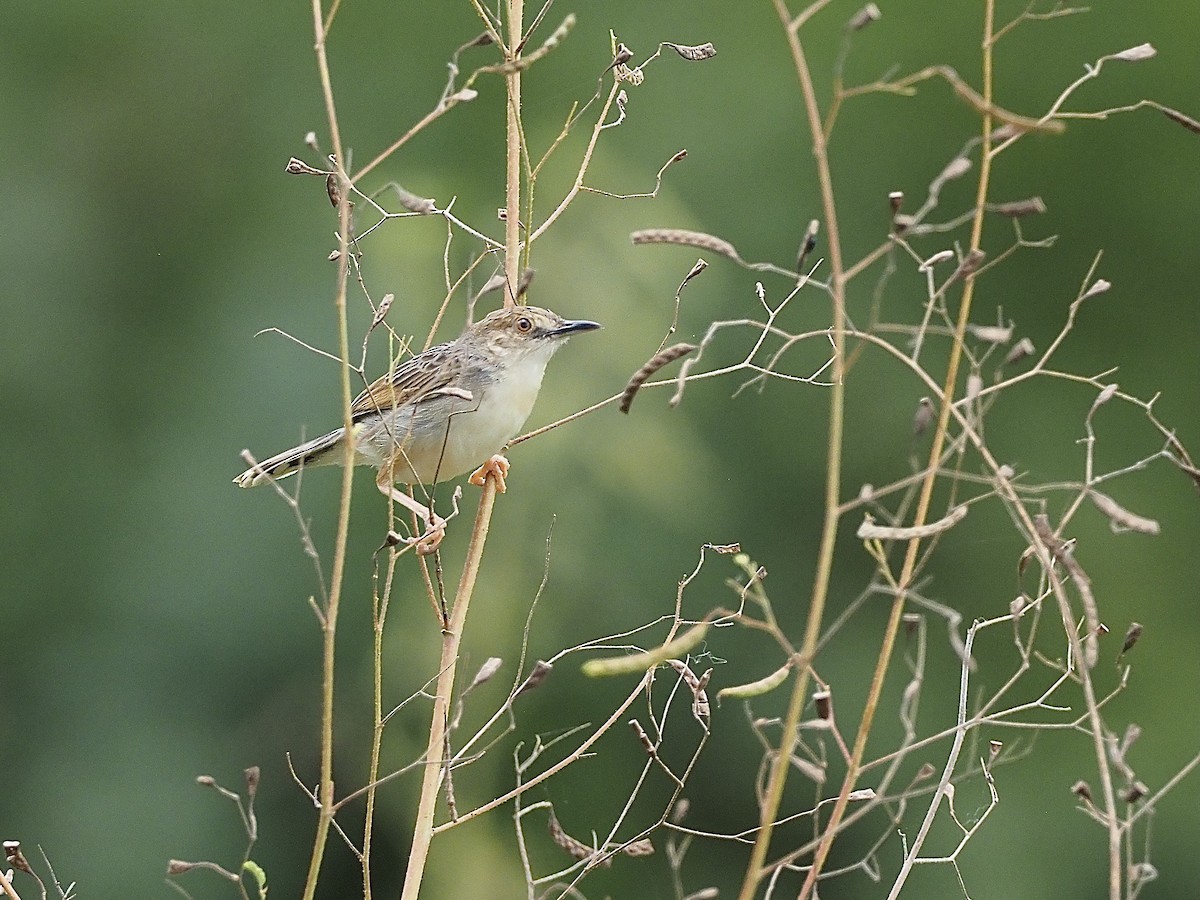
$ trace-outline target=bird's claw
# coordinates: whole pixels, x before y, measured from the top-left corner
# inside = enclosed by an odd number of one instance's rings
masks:
[[[469,482],[474,485],[483,487],[489,474],[495,476],[497,492],[506,493],[506,483],[505,479],[510,469],[510,462],[502,454],[495,454],[487,460],[469,476]]]

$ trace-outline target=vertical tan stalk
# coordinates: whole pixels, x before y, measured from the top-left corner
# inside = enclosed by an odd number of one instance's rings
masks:
[[[303,896],[307,900],[314,897],[334,808],[333,747],[334,679],[337,620],[344,577],[351,501],[353,470],[353,445],[348,441],[343,444],[344,461],[334,554],[328,603],[322,612],[323,646],[322,691],[321,697],[320,780],[318,788],[318,821]],[[326,50],[326,26],[322,18],[321,0],[312,0],[315,50],[338,179],[341,185],[339,208],[339,255],[335,300],[340,360],[340,387],[344,425],[348,431],[352,428],[350,362],[346,300],[348,269],[348,243],[350,227],[349,181],[344,170],[344,157]]]
[[[432,838],[437,799],[444,776],[444,757],[446,729],[462,635],[488,532],[496,494],[496,478],[489,473],[484,486],[448,628],[443,633],[442,652],[426,753],[420,800],[401,900],[417,900]]]
[[[520,250],[521,238],[521,71],[514,65],[506,75],[507,101],[506,134],[506,237],[505,275],[508,288],[505,294],[505,306],[516,305],[516,292],[522,271]],[[523,0],[508,0],[508,50],[505,61],[512,65],[520,58],[523,26]]]
[[[913,538],[908,542],[896,591],[869,692],[842,787],[829,820],[825,825],[811,865],[799,895],[800,900],[811,895],[838,830],[860,771],[861,763],[899,628],[908,588],[912,585],[921,539]],[[943,384],[943,397],[914,516],[914,524],[919,526],[927,521],[941,456],[946,439],[955,386],[974,294],[975,276],[972,272],[965,279],[959,311]],[[994,0],[986,0],[983,49],[983,98],[981,159],[974,219],[972,225],[970,251],[975,252],[980,246],[990,178],[992,118],[990,112],[992,100],[992,36],[994,24]]]
[[[805,634],[795,669],[796,675],[782,728],[780,745],[771,764],[767,785],[761,804],[759,829],[739,895],[739,900],[752,900],[765,871],[764,866],[799,734],[799,724],[808,693],[809,671],[820,634],[832,570],[840,512],[840,482],[842,461],[845,394],[845,274],[829,159],[815,92],[798,32],[802,19],[793,20],[783,0],[774,0],[774,5],[787,32],[788,41],[804,99],[818,174],[826,232],[829,236],[830,289],[832,302],[834,357],[832,371],[822,533]]]

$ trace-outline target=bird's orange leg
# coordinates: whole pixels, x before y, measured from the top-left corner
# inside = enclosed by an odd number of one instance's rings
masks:
[[[376,481],[378,489],[385,495],[417,515],[425,524],[426,531],[419,537],[403,537],[389,532],[389,538],[399,543],[414,545],[419,555],[426,555],[435,551],[445,536],[446,520],[396,486],[391,482],[388,470],[385,466],[380,472]]]

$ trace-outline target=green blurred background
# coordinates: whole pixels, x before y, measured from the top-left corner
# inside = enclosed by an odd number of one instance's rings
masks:
[[[204,772],[235,788],[245,765],[262,766],[259,860],[279,898],[299,893],[315,815],[288,775],[285,753],[308,783],[315,781],[320,637],[306,599],[320,590],[289,512],[268,489],[244,494],[230,484],[245,446],[264,456],[338,420],[336,366],[260,329],[275,326],[331,350],[334,218],[319,181],[282,174],[291,154],[321,164],[302,142],[310,129],[328,146],[305,5],[56,2],[6,4],[0,68],[5,180],[2,259],[3,643],[0,647],[0,837],[40,847],[81,897],[174,896],[162,879],[168,857],[235,862],[243,841],[233,808],[192,784]],[[618,193],[647,191],[664,160],[687,147],[655,201],[583,196],[535,248],[534,302],[606,324],[558,355],[531,426],[615,393],[659,343],[695,249],[630,246],[629,231],[662,225],[720,233],[748,258],[788,264],[819,202],[795,76],[769,3],[557,4],[546,21],[577,13],[574,34],[526,77],[526,127],[534,147],[545,147],[609,61],[609,28],[643,60],[660,40],[717,45],[713,61],[658,60],[631,94],[626,123],[605,132],[587,183]],[[627,419],[610,408],[513,451],[509,494],[500,500],[467,642],[468,671],[493,654],[506,665],[467,713],[477,723],[505,693],[553,524],[552,561],[529,644],[532,658],[669,613],[678,579],[694,567],[701,543],[738,541],[764,566],[780,618],[800,637],[819,525],[827,392],[778,382],[730,400],[737,380],[697,382],[674,411],[662,390],[641,395]],[[1097,250],[1113,290],[1087,306],[1058,363],[1088,375],[1119,364],[1121,387],[1144,398],[1162,390],[1156,410],[1193,451],[1200,445],[1199,261],[1200,138],[1147,110],[1024,140],[995,169],[996,200],[1042,195],[1050,212],[1025,226],[1030,238],[1060,235],[1055,249],[1025,251],[982,282],[975,321],[993,322],[999,306],[1040,349],[1052,339]],[[1160,463],[1112,488],[1117,498],[1163,523],[1163,536],[1113,535],[1090,508],[1072,524],[1107,621],[1118,637],[1131,619],[1146,625],[1128,690],[1108,708],[1111,723],[1145,728],[1132,761],[1153,790],[1200,748],[1197,574],[1200,502],[1184,476]],[[1035,115],[1093,59],[1149,40],[1160,55],[1137,65],[1114,63],[1067,106],[1091,110],[1148,97],[1200,116],[1200,5],[1121,3],[1020,29],[999,46],[997,101]],[[1032,749],[1032,758],[997,773],[1001,804],[960,862],[972,898],[1098,896],[1104,889],[1103,832],[1075,809],[1068,785],[1095,770],[1082,734],[984,734]],[[467,3],[350,2],[344,3],[329,46],[344,138],[361,164],[435,104],[452,50],[481,31]],[[872,96],[845,107],[833,143],[842,231],[851,261],[885,237],[887,192],[903,189],[915,207],[931,179],[977,129],[977,117],[940,82],[925,83],[914,98]],[[369,178],[369,191],[395,179],[497,236],[503,187],[501,83],[484,77],[478,100],[455,109]],[[363,472],[356,490],[340,662],[338,781],[343,794],[362,782],[369,717],[371,556],[384,528],[384,504]],[[846,69],[849,84],[944,61],[978,84],[980,3],[881,3],[884,19],[858,36]],[[850,381],[845,496],[906,473],[918,384],[868,353]],[[989,428],[999,454],[1037,480],[1079,478],[1088,389],[1038,381],[1007,397]],[[396,293],[392,325],[422,338],[442,293],[443,221],[435,217],[391,223],[364,241],[364,272],[374,297]],[[1022,543],[995,508],[946,541],[925,592],[974,618],[1006,611]],[[727,703],[693,784],[691,825],[725,833],[753,825],[757,749],[740,708]],[[509,897],[523,894],[511,821],[504,810],[436,842],[427,896]],[[585,841],[618,811],[643,756],[623,727],[601,745],[600,755],[530,797],[554,801],[564,827]],[[436,671],[437,630],[410,565],[402,565],[388,643],[389,702],[400,702]],[[1160,806],[1150,848],[1161,875],[1143,896],[1194,896],[1200,875],[1195,819],[1200,780],[1194,775]],[[584,683],[573,656],[527,705],[519,738],[602,718],[626,685]],[[838,693],[844,728],[855,721],[886,612],[878,603],[856,618],[818,662]],[[684,291],[679,338],[699,337],[710,321],[758,314],[751,275],[710,254],[711,269]],[[384,791],[379,819],[380,896],[397,891],[416,792],[415,778]],[[673,897],[661,840],[656,857],[619,862],[583,885],[588,896]],[[1161,442],[1136,414],[1112,405],[1098,417],[1102,466],[1116,468],[1155,451]],[[715,687],[764,675],[780,662],[760,638],[714,637]],[[924,733],[952,722],[958,667],[935,639],[920,720]],[[736,885],[745,852],[726,843],[703,843],[684,866],[687,888]],[[327,570],[339,479],[322,471],[306,479],[303,504]],[[858,7],[834,2],[805,35],[825,99],[842,24]],[[511,739],[457,784],[464,808],[497,794],[511,778]],[[848,524],[830,607],[844,610],[871,570]],[[691,615],[728,601],[729,562],[712,559],[686,597]],[[420,752],[425,707],[393,724],[384,765],[402,765]],[[332,838],[321,897],[355,897],[359,880],[350,855]],[[566,143],[542,184],[543,214],[566,187],[585,130]],[[885,311],[911,320],[924,288],[910,266],[891,281]],[[981,645],[979,688],[994,687],[1015,665],[1002,634]],[[931,866],[911,882],[913,896],[957,897],[952,870]],[[820,327],[828,311],[815,291],[792,304],[785,328]],[[827,884],[823,897],[874,897],[880,888],[858,873]],[[448,579],[456,576],[469,526],[464,516],[444,544]],[[873,752],[894,742],[900,661]],[[697,737],[686,709],[675,712],[676,762]],[[195,896],[229,896],[217,879],[195,872],[184,881]],[[977,781],[960,789],[960,815],[978,814],[985,796]],[[970,205],[970,176],[945,192],[947,215]],[[539,865],[558,865],[535,815],[529,821]],[[874,276],[854,283],[852,313],[864,319]],[[730,333],[709,359],[736,359],[748,338]],[[649,822],[667,788],[656,782],[634,820]],[[458,271],[475,248],[458,237],[449,260]],[[986,243],[994,255],[1011,237],[997,220]],[[815,369],[819,352],[799,351],[790,371]],[[883,854],[885,885],[901,851],[894,838]],[[360,336],[370,314],[356,298],[352,325]],[[795,777],[792,811],[813,794]],[[441,336],[453,336],[464,315],[456,306]],[[368,368],[381,372],[387,349],[374,347]],[[1020,13],[1023,3],[1001,3],[1001,21]],[[862,851],[848,840],[835,863]],[[1117,681],[1106,661],[1100,687]]]

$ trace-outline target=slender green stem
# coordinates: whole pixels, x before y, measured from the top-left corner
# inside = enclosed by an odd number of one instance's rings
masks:
[[[353,445],[344,441],[344,462],[329,597],[322,619],[323,643],[321,710],[321,753],[317,827],[303,897],[308,900],[314,897],[334,809],[333,751],[334,679],[337,622],[344,577],[352,492],[353,462]],[[316,56],[341,194],[339,206],[339,252],[335,304],[341,365],[340,380],[343,420],[348,433],[352,427],[351,404],[351,374],[346,305],[350,224],[349,181],[344,170],[344,157],[326,49],[327,30],[322,15],[321,0],[312,0]]]

